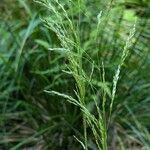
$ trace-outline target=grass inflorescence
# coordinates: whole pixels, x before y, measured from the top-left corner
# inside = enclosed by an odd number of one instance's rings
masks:
[[[4,37],[0,39],[0,94],[0,149],[8,149],[12,150],[27,149],[57,149],[67,149],[104,150],[149,149],[150,137],[149,131],[150,121],[149,123],[150,113],[149,108],[150,104],[149,63],[149,23],[150,19],[148,15],[149,3],[145,1],[137,2],[112,1],[66,0],[35,0],[31,2],[27,1],[15,0],[16,4],[10,1],[10,5],[4,1],[0,7],[0,12],[3,12],[0,18],[0,37]]]

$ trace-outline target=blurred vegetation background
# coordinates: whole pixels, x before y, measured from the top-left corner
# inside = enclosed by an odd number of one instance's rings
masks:
[[[43,21],[43,17],[47,19],[51,16],[57,22],[49,10],[32,0],[1,0],[0,3],[0,150],[55,150],[78,150],[82,149],[81,144],[74,137],[74,135],[83,141],[82,114],[79,108],[69,103],[64,99],[54,95],[49,95],[43,90],[55,90],[76,97],[74,90],[76,87],[75,81],[71,75],[64,73],[67,68],[68,60],[63,53],[49,51],[48,48],[60,47],[60,42],[58,37],[54,31],[50,30]],[[93,98],[95,98],[101,108],[103,86],[107,87],[108,94],[107,98],[109,101],[109,95],[112,84],[113,76],[120,59],[119,59],[126,40],[129,33],[136,21],[136,30],[130,50],[129,54],[123,66],[117,87],[116,95],[112,112],[112,120],[109,126],[108,133],[108,148],[111,150],[150,150],[150,66],[150,0],[144,0],[81,0],[81,10],[77,9],[76,5],[78,1],[71,1],[64,0],[59,2],[65,7],[70,18],[75,22],[78,22],[78,16],[80,12],[80,22],[79,22],[81,42],[81,47],[86,51],[83,55],[83,67],[87,75],[90,76],[93,65],[95,63],[92,83],[95,88],[95,94],[87,85],[86,92],[86,105],[90,112],[96,115]],[[88,136],[88,148],[93,150],[97,149],[90,130],[87,126]],[[99,70],[98,68],[102,68],[101,62],[104,63],[106,85],[101,84]],[[96,28],[97,20],[97,16],[102,10],[102,18],[100,28],[98,34]],[[108,114],[108,109],[109,103],[106,106],[106,117]],[[95,33],[98,37],[98,41],[94,41]],[[56,5],[58,12],[60,8]],[[66,23],[64,18],[64,24]]]

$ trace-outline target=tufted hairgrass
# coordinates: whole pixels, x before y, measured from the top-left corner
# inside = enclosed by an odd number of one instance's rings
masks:
[[[149,6],[147,2],[142,2],[136,3],[136,9],[132,9],[135,5],[130,2],[112,1],[94,1],[78,0],[74,1],[42,0],[27,1],[15,0],[16,4],[5,2],[0,7],[5,13],[12,14],[11,16],[2,13],[3,18],[0,18],[0,37],[5,37],[0,39],[0,95],[0,149],[8,149],[12,150],[23,149],[82,149],[105,150],[109,149],[113,150],[118,149],[149,149],[150,134],[149,133],[149,119],[150,115],[149,108],[150,101],[149,96],[149,48],[148,44],[149,36],[149,19],[146,14]],[[129,11],[128,5],[131,7]],[[139,9],[141,13],[138,14]],[[140,16],[144,13],[143,17]]]

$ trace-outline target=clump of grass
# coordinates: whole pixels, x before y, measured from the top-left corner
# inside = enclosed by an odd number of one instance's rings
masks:
[[[108,90],[104,88],[103,102],[102,106],[103,110],[102,112],[96,102],[94,100],[98,115],[98,119],[87,109],[87,105],[85,99],[86,95],[87,87],[88,84],[92,85],[83,68],[83,54],[87,51],[83,49],[81,45],[80,32],[80,22],[77,26],[69,17],[69,15],[67,11],[62,4],[58,1],[51,2],[45,1],[36,1],[39,3],[45,6],[46,6],[53,16],[43,21],[45,22],[47,27],[51,30],[55,32],[59,39],[62,47],[60,48],[50,48],[50,50],[54,50],[58,51],[58,49],[61,49],[62,53],[65,53],[66,58],[69,60],[69,64],[67,66],[69,72],[74,78],[76,82],[76,86],[77,90],[74,90],[76,95],[78,99],[75,99],[70,96],[54,91],[44,91],[48,93],[57,95],[62,97],[66,99],[71,103],[79,107],[80,107],[81,110],[83,114],[83,118],[84,138],[84,144],[79,140],[82,144],[85,150],[89,149],[88,148],[87,141],[87,124],[91,129],[95,138],[95,141],[99,150],[100,149],[106,150],[107,148],[107,124],[105,111],[106,97],[106,90]],[[135,32],[135,26],[134,26],[130,33],[122,52],[121,59],[117,68],[113,81],[113,86],[110,105],[109,112],[110,110],[110,116],[111,114],[114,100],[115,96],[116,88],[120,73],[121,67],[123,64],[128,54],[129,48],[130,48],[132,39]],[[102,11],[98,14],[98,20],[97,31],[95,35],[96,39],[97,39],[99,27],[100,26]],[[81,15],[80,12],[82,11],[80,7],[80,1],[78,4],[79,14],[78,19],[80,20]],[[105,85],[105,77],[104,64],[103,67],[103,77],[102,79]],[[60,9],[60,12],[58,11],[57,10],[57,4]],[[63,21],[65,18],[67,21],[65,25]],[[54,23],[52,18],[55,18],[55,19]]]
[[[145,148],[149,149],[149,118],[150,114],[149,109],[149,86],[148,82],[149,66],[149,48],[146,44],[149,38],[148,19],[143,17],[141,19],[137,14],[139,6],[136,6],[136,10],[125,8],[128,3],[123,3],[119,1],[93,1],[77,0],[79,1],[38,0],[36,4],[39,3],[44,7],[36,9],[30,2],[26,1],[16,0],[17,4],[15,12],[21,11],[22,18],[17,19],[18,15],[13,17],[10,23],[6,18],[0,22],[0,34],[5,38],[0,41],[2,50],[0,56],[0,78],[1,76],[0,87],[1,92],[0,101],[0,107],[3,109],[0,112],[0,149],[76,149],[98,149],[102,150],[111,149],[122,149]],[[37,12],[43,14],[40,21]],[[136,24],[136,33],[134,19],[138,18]]]

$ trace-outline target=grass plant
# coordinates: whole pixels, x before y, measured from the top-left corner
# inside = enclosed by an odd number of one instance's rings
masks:
[[[130,1],[125,1],[119,0],[115,1],[83,0],[62,0],[36,0],[32,1],[24,0],[11,0],[9,6],[7,1],[2,0],[2,4],[0,4],[0,12],[3,12],[0,18],[0,79],[0,149],[20,150],[24,149],[55,150],[71,150],[81,149],[90,150],[140,150],[144,149],[149,150],[150,137],[149,130],[150,124],[149,120],[150,116],[149,105],[150,107],[149,60],[149,46],[148,44],[150,36],[149,24],[150,20],[149,15],[149,2],[136,0]]]

